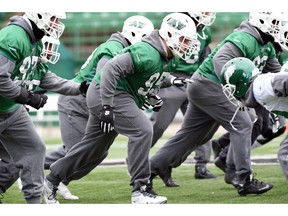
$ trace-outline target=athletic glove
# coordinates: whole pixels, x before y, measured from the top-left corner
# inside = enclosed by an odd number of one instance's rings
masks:
[[[22,87],[21,88],[21,92],[19,96],[15,100],[16,103],[25,104],[29,105],[34,108],[38,110],[39,109],[43,107],[46,103],[48,98],[47,95],[46,95],[42,92],[46,90],[44,90],[35,92],[29,91],[26,88]]]
[[[101,109],[99,118],[100,122],[100,127],[103,133],[104,133],[108,134],[109,132],[114,130],[114,118],[113,108],[111,106],[107,105],[103,105],[102,107],[102,111]]]
[[[88,89],[90,84],[88,83],[86,82],[88,81],[83,81],[80,85],[79,89],[82,94],[85,95],[86,95]]]
[[[187,85],[187,82],[185,78],[181,77],[175,77],[170,80],[171,84],[177,87],[183,87],[186,83]]]
[[[143,107],[142,105],[141,110],[145,111],[146,110],[151,108],[151,106],[149,102],[148,103],[148,99],[149,98],[145,97],[145,101]]]
[[[161,108],[163,104],[163,100],[157,95],[150,95],[147,97],[149,104],[153,107],[152,109],[153,111],[158,112]]]

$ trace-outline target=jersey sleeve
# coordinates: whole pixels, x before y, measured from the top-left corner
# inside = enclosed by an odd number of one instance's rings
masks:
[[[23,53],[26,53],[26,50],[29,50],[29,45],[28,47],[27,41],[30,41],[23,29],[20,29],[20,27],[5,27],[7,28],[3,29],[0,35],[0,53],[8,58],[15,63],[17,60],[23,58]]]

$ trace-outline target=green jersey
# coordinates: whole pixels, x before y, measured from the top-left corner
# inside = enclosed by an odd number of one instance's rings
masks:
[[[35,90],[39,85],[42,78],[48,71],[48,66],[41,63],[39,63],[39,57],[41,53],[43,46],[41,40],[33,45],[29,36],[24,29],[17,25],[10,25],[0,30],[0,54],[4,56],[14,63],[15,67],[12,72],[10,77],[14,82],[17,85],[25,87],[29,90]],[[20,104],[15,103],[14,100],[10,99],[0,96],[0,112],[8,112],[17,108]],[[0,73],[6,73],[2,71],[1,71]]]
[[[159,88],[163,81],[169,73],[175,71],[177,61],[175,58],[168,62],[161,55],[157,49],[152,46],[148,43],[144,42],[138,42],[128,47],[123,49],[119,54],[129,52],[132,58],[134,66],[134,73],[130,74],[125,77],[121,77],[118,79],[116,89],[129,92],[134,98],[139,108],[143,107],[145,101],[145,97]],[[95,78],[97,83],[100,83],[101,77],[103,72],[101,69],[101,72],[96,74]]]
[[[94,76],[95,76],[97,65],[100,59],[104,56],[109,59],[116,55],[119,51],[123,49],[124,47],[119,41],[113,40],[109,40],[109,41],[102,44],[93,51],[93,52],[82,66],[80,70],[74,79],[75,82],[80,83],[86,80],[87,82],[91,82]]]
[[[213,51],[204,61],[199,68],[199,73],[212,80],[218,83],[220,83],[219,79],[215,73],[213,63],[212,61],[215,54],[226,42],[231,42],[240,49],[244,57],[250,59],[261,72],[265,66],[268,59],[276,58],[276,53],[273,44],[269,42],[263,45],[258,42],[256,38],[249,34],[244,32],[234,32],[226,37]]]
[[[201,56],[205,47],[209,46],[212,40],[212,37],[210,28],[205,28],[204,30],[204,34],[207,36],[204,38],[198,37],[197,41],[197,45],[199,49],[197,50],[198,52],[191,55],[191,57],[185,61],[185,60],[181,59],[180,58],[179,63],[176,69],[176,71],[182,72],[187,74],[191,75],[196,71],[199,66],[201,62],[200,63]],[[202,30],[198,30],[198,34],[203,34]]]

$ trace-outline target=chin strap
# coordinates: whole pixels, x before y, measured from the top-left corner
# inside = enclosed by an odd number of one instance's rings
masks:
[[[237,106],[237,108],[232,118],[229,123],[230,123],[231,127],[236,131],[238,130],[233,124],[233,122],[239,110],[241,111],[245,111],[245,107],[246,109],[250,114],[254,116],[254,119],[253,124],[258,120],[257,115],[258,114],[256,114],[254,109],[249,109],[249,108],[244,106],[243,103],[235,98],[236,102],[237,103],[235,103],[231,101],[230,101],[233,105]]]
[[[231,127],[236,131],[239,130],[235,127],[234,126],[232,122],[234,121],[234,120],[239,110],[244,111],[245,107],[242,103],[235,98],[236,102],[236,103],[233,102],[229,100],[233,105],[237,106],[237,108],[232,118],[229,123],[230,123]]]

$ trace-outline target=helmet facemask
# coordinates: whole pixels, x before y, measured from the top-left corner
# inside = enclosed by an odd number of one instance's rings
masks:
[[[41,12],[40,12],[26,12],[25,15],[29,19],[34,22],[37,27],[41,30],[44,31],[47,36],[50,36],[54,38],[59,39],[63,33],[65,28],[65,26],[61,21],[60,23],[59,19],[66,19],[66,14],[64,13]]]
[[[187,15],[180,13],[173,13],[166,16],[163,20],[161,27],[159,31],[160,36],[165,40],[167,45],[172,52],[174,56],[181,58],[185,60],[189,59],[191,55],[197,51],[197,34],[195,24],[193,20]]]
[[[288,23],[286,23],[280,30],[279,43],[282,48],[287,51],[288,51]]]
[[[59,18],[52,17],[48,24],[49,25],[45,25],[45,32],[49,35],[54,38],[60,38],[64,31],[65,27],[65,25],[61,22],[57,19]]]
[[[60,44],[60,43],[59,39],[56,39],[49,36],[44,36],[42,39],[43,47],[42,52],[40,55],[41,60],[43,63],[47,63],[48,62],[52,64],[56,64],[60,57],[60,53],[58,51]]]
[[[207,26],[211,26],[214,22],[216,18],[216,12],[188,12],[188,14],[196,20],[197,24],[197,28],[201,26],[202,26],[201,31],[203,33],[199,34],[198,32],[198,37],[204,40],[207,38],[206,33],[205,35],[204,31]]]
[[[180,36],[178,40],[178,43],[175,43],[170,46],[169,45],[170,50],[174,53],[174,55],[178,56],[185,61],[189,59],[190,58],[192,54],[194,54],[197,49],[197,46],[195,42],[196,39],[190,38],[184,36]]]
[[[279,40],[280,35],[280,31],[283,25],[284,22],[285,24],[288,20],[288,14],[285,12],[251,12],[249,15],[249,22],[254,26],[261,30],[261,31],[270,35],[274,38],[277,43]]]

